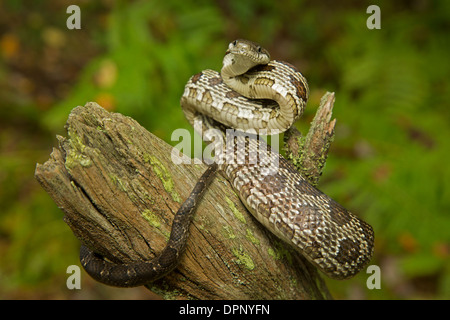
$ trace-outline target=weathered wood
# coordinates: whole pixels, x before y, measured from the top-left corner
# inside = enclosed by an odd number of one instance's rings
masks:
[[[335,97],[334,93],[327,92],[322,98],[320,104],[307,135],[304,138],[294,125],[285,133],[284,140],[286,156],[302,174],[312,185],[317,186],[320,177],[328,155],[328,151],[334,138],[336,119],[331,120],[333,106],[334,106]]]
[[[169,237],[172,219],[183,200],[187,198],[197,180],[205,169],[206,165],[175,165],[171,159],[172,147],[150,133],[131,118],[115,113],[108,112],[95,103],[88,103],[72,110],[66,125],[68,138],[58,137],[59,146],[53,150],[48,161],[37,165],[35,175],[37,179],[65,214],[64,220],[83,244],[111,260],[120,263],[151,259],[163,249]],[[331,297],[317,270],[300,255],[269,232],[249,214],[227,181],[221,175],[217,175],[202,200],[192,223],[186,252],[178,268],[166,277],[146,287],[166,298],[227,299],[322,299]]]

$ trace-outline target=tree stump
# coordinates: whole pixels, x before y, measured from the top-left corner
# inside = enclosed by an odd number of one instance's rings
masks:
[[[93,250],[114,262],[121,263],[151,259],[163,250],[169,237],[172,220],[182,202],[187,198],[201,174],[205,171],[206,165],[183,164],[177,165],[171,161],[172,147],[156,137],[132,119],[117,113],[109,113],[94,102],[72,109],[66,125],[68,138],[58,136],[59,146],[53,150],[48,161],[37,165],[35,175],[39,182],[65,214],[64,219],[78,239]],[[186,251],[177,269],[165,277],[145,287],[167,299],[191,298],[196,299],[323,299],[330,298],[329,292],[315,267],[293,249],[266,230],[245,208],[227,180],[218,173],[206,192],[194,216]]]

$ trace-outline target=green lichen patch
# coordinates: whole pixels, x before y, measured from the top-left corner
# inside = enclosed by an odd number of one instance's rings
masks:
[[[68,134],[70,143],[73,147],[75,149],[81,152],[82,154],[85,150],[86,146],[83,142],[81,138],[76,132],[76,131],[70,128],[68,130]]]
[[[155,213],[150,210],[147,209],[143,211],[142,210],[141,214],[144,219],[148,221],[150,225],[156,228],[160,228],[161,227],[161,223],[159,218]]]
[[[89,156],[85,155],[86,146],[83,142],[81,138],[78,136],[74,130],[69,129],[68,132],[69,138],[69,142],[71,146],[66,155],[65,164],[66,169],[68,170],[72,169],[78,165],[80,165],[83,167],[89,167],[92,165],[92,161]]]
[[[244,265],[248,270],[253,270],[255,267],[255,265],[253,261],[249,255],[243,251],[242,247],[238,248],[240,249],[234,248],[232,248],[232,252],[235,256],[237,258],[236,263],[240,265]]]
[[[145,209],[145,210],[141,212],[141,216],[153,227],[157,228],[162,234],[165,238],[167,242],[168,241],[170,237],[170,232],[167,231],[163,228],[161,228],[163,224],[160,217],[149,209]]]
[[[246,230],[246,238],[251,242],[256,245],[259,245],[260,243],[259,239],[256,238],[253,233],[248,227]]]
[[[297,146],[297,150],[299,150],[299,154],[295,155],[293,152],[289,151],[289,146],[285,146],[286,151],[287,159],[291,161],[292,164],[296,167],[299,172],[303,171],[303,167],[302,166],[305,159],[304,149],[306,142],[306,137],[302,136],[300,136],[295,138]]]
[[[65,166],[67,170],[68,170],[72,169],[78,165],[80,165],[83,167],[90,167],[92,164],[92,160],[86,155],[80,153],[76,150],[72,149],[67,153],[65,161]]]
[[[161,181],[165,190],[169,193],[174,201],[181,203],[181,198],[175,189],[173,180],[168,170],[164,166],[160,160],[155,157],[151,155],[146,154],[144,157],[144,161],[150,163],[155,173]]]
[[[228,239],[235,239],[236,237],[236,236],[232,228],[233,227],[231,227],[227,225],[228,226],[223,226],[223,228],[225,235]]]
[[[245,224],[246,222],[246,220],[244,216],[236,207],[233,201],[231,200],[226,196],[225,199],[234,216],[241,222]]]
[[[104,133],[107,133],[107,130],[102,126],[98,125],[96,128],[96,130]]]
[[[118,177],[116,175],[110,174],[109,176],[112,181],[121,191],[126,192],[127,192],[127,189],[125,183]]]
[[[289,263],[292,263],[292,256],[290,252],[286,248],[282,242],[276,241],[273,248],[269,248],[268,250],[268,254],[274,258],[275,260],[279,260],[284,258],[285,257]]]

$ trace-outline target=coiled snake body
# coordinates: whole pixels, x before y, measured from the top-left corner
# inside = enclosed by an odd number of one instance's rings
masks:
[[[215,148],[215,162],[234,188],[249,211],[265,226],[276,235],[291,245],[330,278],[345,279],[357,274],[369,261],[373,252],[374,235],[372,227],[351,213],[329,197],[309,184],[292,165],[253,134],[273,134],[285,131],[301,116],[308,97],[308,86],[303,76],[291,64],[271,60],[268,52],[255,43],[244,40],[236,40],[230,44],[224,58],[221,73],[211,70],[205,70],[193,76],[187,83],[181,101],[181,105],[187,119],[203,136],[206,141],[213,141]],[[174,268],[184,248],[191,216],[197,202],[217,166],[213,164],[209,167],[175,217],[169,242],[161,254],[153,260],[127,265],[114,264],[97,257],[84,246],[81,250],[80,257],[83,267],[98,281],[117,286],[133,286],[147,283],[165,275]],[[229,134],[228,128],[239,130]]]

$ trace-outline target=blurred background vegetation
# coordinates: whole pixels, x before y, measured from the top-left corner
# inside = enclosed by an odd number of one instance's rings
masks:
[[[372,263],[381,267],[381,290],[367,290],[365,272],[348,281],[326,280],[334,297],[344,299],[385,299],[450,298],[450,107],[450,2],[418,0],[390,1],[270,1],[244,0],[76,1],[81,9],[81,30],[67,30],[67,2],[52,0],[40,1],[2,0],[0,8],[0,298],[40,298],[44,299],[99,298],[149,298],[148,290],[140,289],[114,289],[96,283],[83,273],[82,290],[69,291],[66,286],[66,266],[78,263],[79,243],[62,219],[62,213],[34,179],[35,165],[46,161],[56,143],[55,134],[65,135],[64,124],[71,109],[88,101],[96,101],[106,109],[133,117],[155,134],[170,143],[171,132],[177,128],[189,128],[179,107],[179,100],[189,76],[207,68],[219,70],[224,52],[229,42],[237,38],[246,38],[260,43],[270,51],[273,58],[288,61],[298,67],[309,81],[311,95],[305,115],[299,122],[299,128],[305,133],[323,94],[328,90],[336,93],[334,116],[338,119],[336,134],[320,186],[322,190],[373,225],[376,235],[376,247]],[[381,30],[368,30],[366,7],[376,3],[381,9]]]

